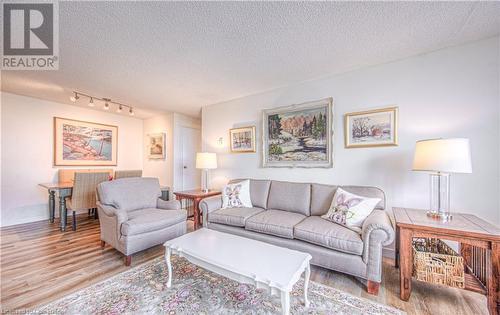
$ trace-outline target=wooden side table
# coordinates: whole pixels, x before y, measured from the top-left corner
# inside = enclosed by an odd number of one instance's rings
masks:
[[[406,301],[410,298],[413,263],[412,238],[435,238],[459,242],[460,246],[460,254],[464,257],[465,271],[465,289],[477,292],[487,296],[489,314],[496,315],[500,314],[500,228],[493,225],[471,214],[465,214],[453,213],[453,219],[447,223],[427,217],[425,210],[421,210],[401,208],[393,208],[396,224],[396,265],[400,270],[400,298]]]
[[[183,199],[192,200],[193,204],[194,220],[194,230],[198,229],[200,226],[200,220],[201,216],[200,215],[199,202],[203,199],[212,196],[220,195],[222,193],[219,191],[211,190],[208,192],[204,192],[200,189],[193,190],[189,190],[185,191],[174,192],[177,200],[182,201]]]

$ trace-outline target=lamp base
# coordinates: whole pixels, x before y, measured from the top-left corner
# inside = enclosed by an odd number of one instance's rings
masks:
[[[442,222],[447,222],[451,221],[453,217],[451,213],[432,211],[427,211],[427,216],[433,219],[439,220]]]

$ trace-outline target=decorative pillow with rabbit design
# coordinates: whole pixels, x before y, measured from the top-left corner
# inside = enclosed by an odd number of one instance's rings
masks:
[[[380,200],[379,198],[370,198],[364,197],[350,193],[340,188],[338,188],[332,201],[330,208],[326,214],[322,216],[322,218],[341,225],[360,233],[364,220],[368,217]]]
[[[235,183],[226,185],[222,191],[222,208],[233,208],[246,207],[250,208],[252,205],[250,195],[250,184],[249,180],[245,180]]]

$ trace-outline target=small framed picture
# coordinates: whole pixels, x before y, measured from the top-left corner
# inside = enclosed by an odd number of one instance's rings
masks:
[[[247,126],[249,127],[234,128],[230,130],[230,142],[231,152],[237,153],[250,152],[256,152],[255,139],[255,126]]]
[[[151,159],[165,159],[165,133],[156,133],[154,134],[149,134],[148,137],[149,141],[148,150],[148,158]]]
[[[398,146],[398,107],[388,107],[379,109],[358,112],[354,112],[345,114],[344,128],[345,144],[345,148],[371,147],[382,146]]]

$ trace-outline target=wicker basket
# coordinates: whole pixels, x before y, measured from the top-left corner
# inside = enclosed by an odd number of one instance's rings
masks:
[[[464,276],[464,269],[463,258],[445,243],[438,239],[418,238],[413,240],[413,276],[418,280],[436,284],[445,285],[458,288],[464,288],[465,281]]]

